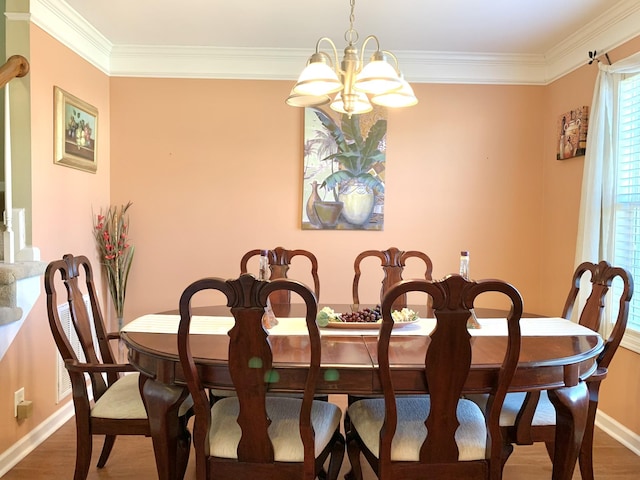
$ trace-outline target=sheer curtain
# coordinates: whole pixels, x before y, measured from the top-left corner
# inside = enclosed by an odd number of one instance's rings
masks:
[[[584,166],[576,251],[576,266],[584,261],[597,262],[602,259],[612,260],[614,252],[614,219],[615,169],[617,150],[617,120],[618,98],[620,82],[626,75],[640,72],[640,52],[609,66],[598,62],[599,71],[596,81],[589,120],[588,135]],[[579,299],[581,306],[586,300],[586,294],[581,293]],[[602,334],[608,334],[608,325],[604,322]]]

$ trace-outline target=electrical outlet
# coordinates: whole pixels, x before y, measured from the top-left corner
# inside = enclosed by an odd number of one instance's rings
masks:
[[[18,418],[17,417],[17,408],[18,404],[19,404],[25,400],[25,396],[24,387],[17,390],[14,394],[14,417]]]

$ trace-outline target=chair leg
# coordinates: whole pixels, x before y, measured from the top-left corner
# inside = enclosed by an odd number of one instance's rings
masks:
[[[116,435],[106,435],[105,438],[103,447],[97,465],[98,468],[103,468],[107,461],[111,452],[116,439]]]
[[[177,453],[176,466],[178,478],[183,478],[187,467],[191,445],[191,433],[187,426],[188,420],[188,416],[185,416],[180,419],[180,432],[177,444]]]
[[[362,469],[360,461],[361,456],[361,452],[357,440],[348,434],[346,442],[347,452],[351,467],[350,471],[345,475],[345,480],[362,480]]]
[[[326,480],[337,480],[344,457],[345,447],[345,442],[344,438],[340,432],[336,432],[332,439],[333,447],[330,456],[329,465],[326,474]]]
[[[503,469],[508,459],[511,455],[513,452],[514,448],[513,444],[509,443],[504,443],[502,448],[501,459],[501,465],[502,469]]]
[[[547,452],[552,464],[553,464],[554,459],[555,447],[555,442],[553,441],[546,441],[545,444]]]
[[[81,422],[80,423],[76,417],[76,459],[74,475],[74,480],[86,480],[89,470],[92,453],[92,439],[88,425]]]
[[[594,480],[593,463],[593,450],[594,428],[595,418],[598,404],[596,391],[596,401],[592,399],[589,403],[589,410],[584,435],[579,454],[579,464],[582,480]]]

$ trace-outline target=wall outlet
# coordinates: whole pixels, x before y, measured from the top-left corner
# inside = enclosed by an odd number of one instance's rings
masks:
[[[18,404],[19,404],[25,400],[25,396],[24,387],[22,387],[14,393],[14,417],[17,418],[18,414]]]

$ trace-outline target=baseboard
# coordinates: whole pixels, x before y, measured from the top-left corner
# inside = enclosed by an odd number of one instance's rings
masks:
[[[0,477],[4,476],[7,472],[17,464],[36,448],[70,419],[74,416],[74,406],[72,401],[69,401],[48,418],[0,455]]]
[[[596,416],[595,425],[616,440],[628,448],[636,454],[640,456],[640,435],[634,432],[604,413],[598,410]]]

